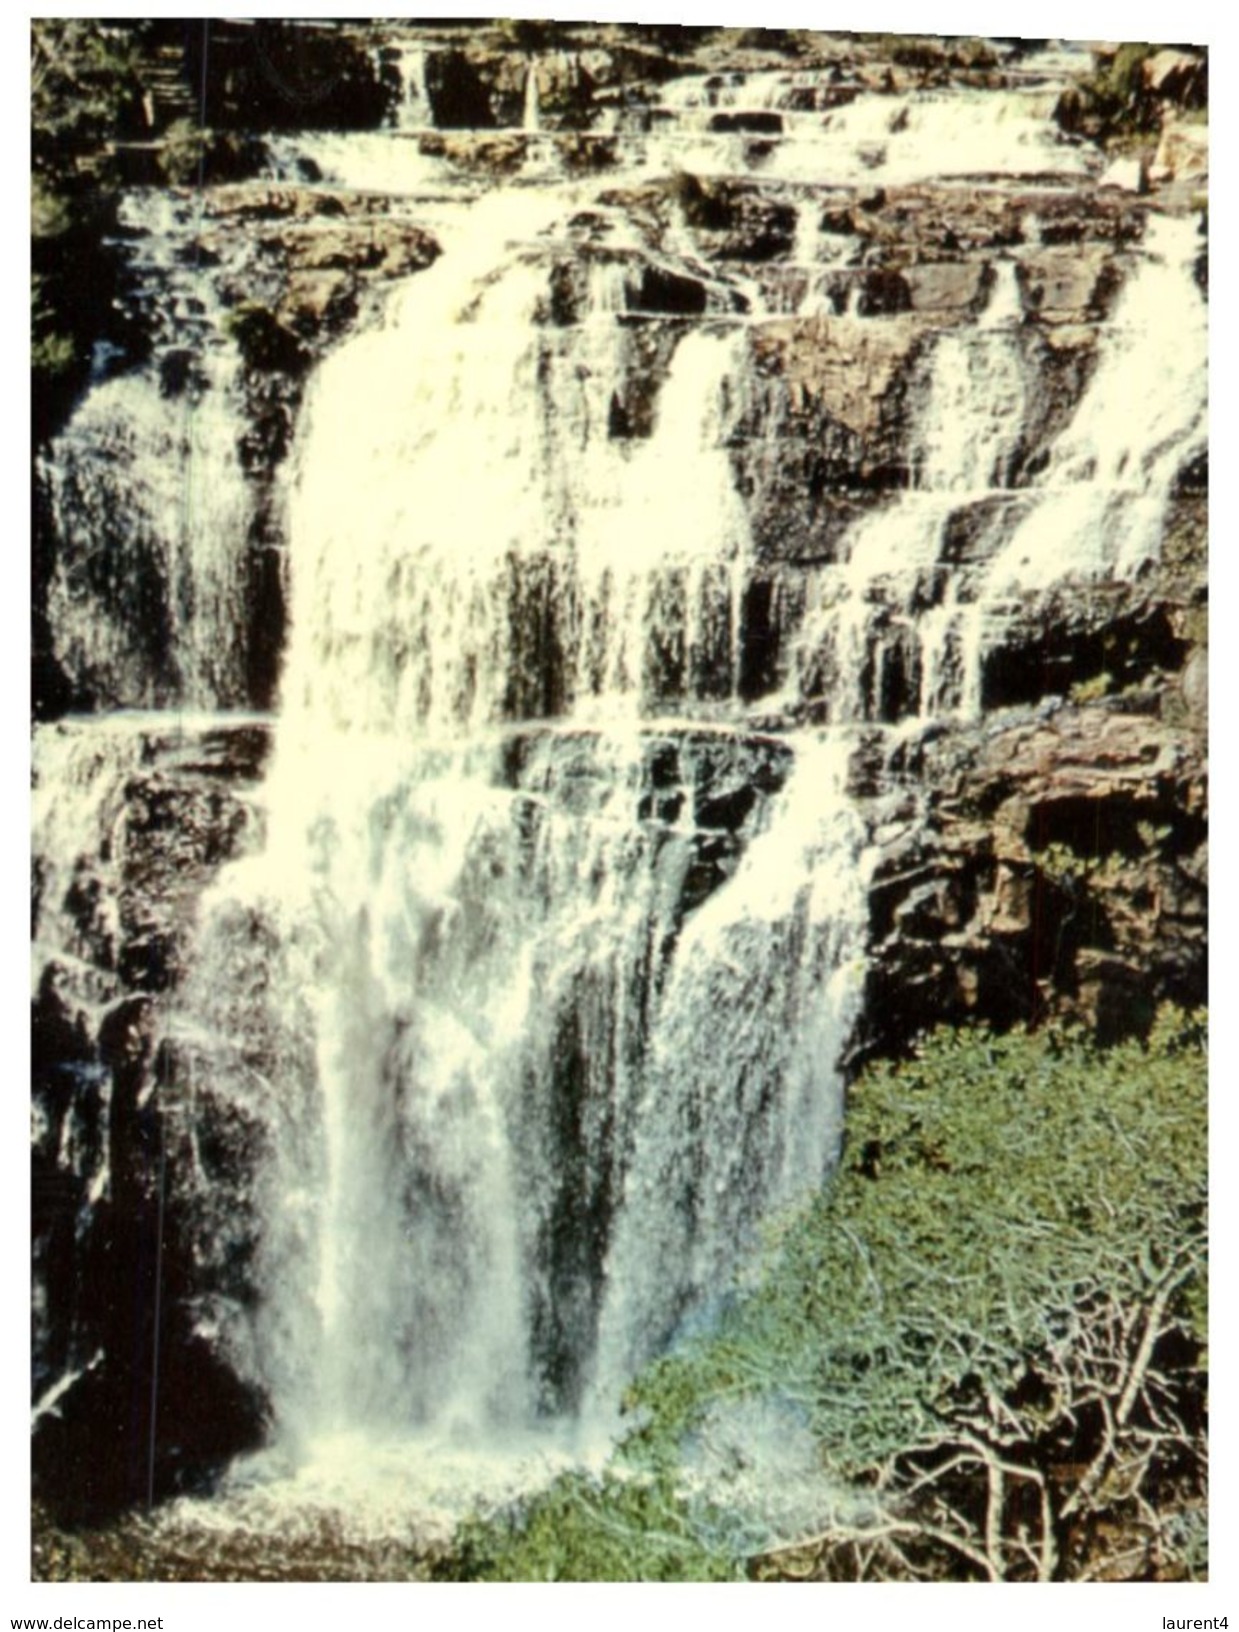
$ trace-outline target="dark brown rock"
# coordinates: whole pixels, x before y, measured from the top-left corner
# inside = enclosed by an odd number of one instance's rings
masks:
[[[1206,773],[1202,737],[1185,734],[1150,715],[1124,715],[1093,705],[1058,709],[999,729],[977,727],[969,743],[954,736],[926,746],[920,766],[927,821],[917,837],[884,845],[871,898],[875,953],[871,984],[871,1047],[899,1048],[920,1030],[945,1019],[1038,1020],[1051,1013],[1068,1015],[1109,1037],[1143,1028],[1161,1001],[1203,1004],[1207,988]]]

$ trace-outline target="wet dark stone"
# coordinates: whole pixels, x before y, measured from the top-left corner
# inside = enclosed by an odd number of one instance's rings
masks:
[[[734,834],[741,828],[756,804],[757,792],[753,785],[743,784],[733,789],[714,797],[699,797],[695,803],[694,820],[699,827],[706,829],[723,829]]]
[[[632,309],[639,311],[661,313],[672,315],[702,315],[707,309],[707,293],[704,283],[660,267],[647,266],[643,269],[640,282],[634,294],[630,296]]]
[[[783,130],[782,116],[777,112],[761,110],[752,111],[720,112],[713,115],[710,122],[711,131],[725,134],[746,133],[762,135],[780,135]]]
[[[192,377],[194,357],[190,351],[175,349],[164,353],[161,357],[159,367],[161,393],[167,397],[175,397],[184,392]]]
[[[286,616],[283,550],[259,543],[249,551],[247,562],[249,583],[246,599],[248,634],[246,645],[247,671],[247,694],[252,707],[261,710],[271,709],[275,704],[283,658],[286,632]]]
[[[477,129],[494,128],[497,124],[488,88],[477,70],[461,51],[434,52],[427,61],[426,84],[435,126],[444,129]]]
[[[1119,691],[1161,671],[1179,671],[1187,655],[1188,644],[1178,633],[1169,607],[1153,606],[1090,621],[1082,627],[1069,616],[1042,616],[1033,624],[1017,621],[1006,630],[1002,642],[986,652],[982,677],[982,694],[986,708],[998,708],[1036,701],[1048,695],[1066,695],[1073,687],[1089,681],[1103,681],[1106,689]]]
[[[699,836],[694,842],[694,858],[685,875],[681,898],[683,912],[687,914],[703,903],[729,877],[734,865],[735,841],[721,835]]]
[[[857,307],[859,314],[863,316],[875,316],[890,315],[911,310],[912,306],[911,291],[906,279],[896,272],[884,269],[875,269],[866,274],[861,284]]]

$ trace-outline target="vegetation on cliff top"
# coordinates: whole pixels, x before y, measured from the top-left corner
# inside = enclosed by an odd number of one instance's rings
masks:
[[[46,434],[87,379],[94,338],[105,328],[115,284],[115,258],[103,253],[101,240],[114,222],[116,177],[110,161],[108,143],[141,125],[142,95],[134,37],[108,33],[93,19],[34,19],[31,34],[31,93],[32,379],[36,435]]]
[[[1065,131],[1117,150],[1158,136],[1170,107],[1186,120],[1203,119],[1207,114],[1207,76],[1205,59],[1190,52],[1183,60],[1192,64],[1190,73],[1172,73],[1161,87],[1149,81],[1149,66],[1160,50],[1157,45],[1129,41],[1096,58],[1093,70],[1062,95],[1054,117]]]
[[[445,1574],[482,1579],[720,1579],[744,1570],[760,1578],[873,1579],[1160,1579],[1197,1577],[1204,1567],[1206,1057],[1203,1016],[1164,1011],[1148,1040],[1101,1050],[1076,1032],[939,1031],[905,1063],[873,1065],[854,1089],[845,1157],[833,1183],[771,1242],[758,1277],[714,1332],[653,1365],[635,1382],[629,1403],[640,1423],[603,1479],[574,1475],[508,1518],[466,1527]],[[793,1523],[762,1510],[761,1440],[742,1428],[760,1404],[814,1446],[816,1496],[805,1497]]]

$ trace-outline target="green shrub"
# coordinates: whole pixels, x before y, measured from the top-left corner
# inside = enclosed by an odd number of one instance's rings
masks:
[[[1143,64],[1157,49],[1146,43],[1125,43],[1063,94],[1055,113],[1059,125],[1070,134],[1082,135],[1119,148],[1137,138],[1152,136],[1161,129],[1161,108],[1158,99],[1147,93],[1142,72]]]
[[[1056,1578],[1174,1573],[1173,1523],[1195,1535],[1190,1517],[1203,1502],[1206,1076],[1202,1019],[1166,1014],[1148,1042],[1099,1051],[1077,1035],[941,1031],[907,1063],[875,1065],[858,1083],[850,1106],[846,1155],[836,1180],[809,1210],[782,1229],[759,1284],[715,1337],[651,1367],[631,1392],[648,1417],[635,1442],[665,1466],[717,1400],[773,1395],[803,1413],[822,1446],[823,1471],[857,1491],[855,1510],[757,1567],[834,1576]]]
[[[31,193],[31,235],[35,240],[56,239],[69,230],[72,224],[72,208],[69,200],[51,186],[45,178],[37,175],[32,178]]]
[[[1094,74],[1090,83],[1098,95],[1120,108],[1128,106],[1143,93],[1142,64],[1155,53],[1155,47],[1149,44],[1129,42],[1121,45],[1108,62]]]
[[[510,1515],[463,1526],[450,1557],[436,1569],[439,1579],[515,1582],[544,1581],[720,1581],[737,1579],[738,1564],[700,1539],[688,1507],[664,1478],[625,1477],[614,1473],[595,1479],[580,1473],[561,1476],[544,1492]]]
[[[110,26],[94,18],[51,19],[37,18],[31,23],[31,90],[32,156],[35,169],[65,174],[75,158],[98,148],[103,143],[140,132],[143,120],[139,45],[129,25]]]
[[[168,183],[175,186],[190,185],[199,179],[203,171],[211,134],[189,119],[182,118],[173,122],[167,129],[159,153],[159,167]]]
[[[64,334],[50,333],[38,337],[32,342],[31,365],[36,375],[44,374],[52,377],[65,375],[74,367],[77,354],[72,338]]]
[[[78,347],[72,335],[58,327],[59,313],[48,297],[48,279],[35,271],[31,284],[31,363],[36,393],[50,384],[71,374],[78,360]]]

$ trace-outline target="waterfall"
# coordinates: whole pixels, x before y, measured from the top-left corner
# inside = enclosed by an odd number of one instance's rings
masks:
[[[392,117],[395,128],[401,131],[413,131],[433,126],[434,118],[427,85],[426,52],[423,46],[406,44],[399,49],[396,59],[398,94]]]
[[[1127,590],[1157,564],[1178,478],[1205,447],[1206,303],[1195,281],[1196,223],[1139,200],[1068,205],[1100,161],[1052,120],[1065,66],[1056,59],[991,89],[842,78],[835,65],[660,77],[609,43],[545,69],[545,57],[473,58],[430,26],[364,34],[383,128],[272,134],[263,175],[231,185],[214,221],[179,191],[134,187],[122,200],[127,296],[151,345],[125,363],[101,346],[91,387],[43,457],[51,650],[81,715],[39,726],[34,739],[35,1002],[55,1042],[35,1123],[36,1156],[74,1200],[37,1249],[109,1263],[115,1105],[134,1127],[125,1180],[168,1230],[181,1344],[224,1372],[269,1428],[266,1452],[233,1465],[227,1491],[361,1511],[380,1472],[431,1513],[528,1485],[528,1472],[612,1443],[626,1385],[647,1361],[718,1318],[767,1222],[819,1188],[839,1158],[845,1082],[883,980],[884,845],[929,848],[916,755],[948,732],[972,753],[995,701],[994,654],[1079,583]],[[110,1374],[107,1344],[42,1288],[36,1312],[38,1421],[45,1426]],[[252,716],[253,541],[264,528],[283,546],[279,701],[271,717]],[[238,290],[277,302],[295,278],[301,301],[275,306],[313,367],[294,381],[257,378],[230,332]],[[294,430],[255,484],[251,416],[275,402]],[[440,246],[426,270],[396,277],[410,227]],[[484,128],[434,130],[428,85]],[[1073,231],[1104,273],[1077,290]],[[152,1127],[171,1176],[153,1205]]]
[[[1088,165],[1086,153],[1062,140],[1050,117],[1059,91],[1052,86],[1014,86],[1000,91],[918,90],[900,93],[864,92],[845,105],[829,106],[830,73],[778,73],[737,76],[738,84],[703,88],[700,77],[669,81],[660,88],[660,104],[674,115],[677,157],[683,167],[699,175],[732,175],[746,168],[745,151],[755,134],[774,145],[761,156],[763,174],[786,182],[866,184],[877,176],[889,183],[912,183],[932,177],[1084,175]],[[811,104],[820,100],[829,108],[825,113]]]
[[[1043,587],[1064,574],[1132,576],[1157,556],[1165,508],[1176,471],[1205,445],[1206,307],[1191,274],[1199,243],[1191,220],[1151,219],[1139,264],[1119,297],[1100,364],[1068,427],[1055,442],[1047,468],[1036,480],[1034,501],[1021,524],[993,560],[987,578],[987,596]]]
[[[253,506],[239,455],[245,427],[237,348],[225,334],[224,311],[211,279],[199,270],[194,237],[202,225],[191,203],[172,194],[150,191],[126,196],[121,227],[133,237],[132,273],[167,291],[154,320],[150,358],[138,369],[101,378],[48,451],[43,470],[57,545],[48,602],[57,658],[76,685],[111,705],[204,707],[241,705],[246,693],[247,531]]]
[[[854,525],[843,544],[844,563],[820,568],[810,588],[808,611],[794,641],[790,678],[791,696],[827,699],[833,719],[893,720],[911,711],[927,719],[947,713],[974,719],[981,712],[983,658],[1022,596],[1043,594],[1058,585],[1104,575],[1129,580],[1156,558],[1175,474],[1205,446],[1205,306],[1191,274],[1196,241],[1191,221],[1151,221],[1147,240],[1103,337],[1098,365],[1070,423],[1051,444],[1045,470],[1026,486],[1012,486],[1012,466],[1036,393],[1036,375],[1013,265],[996,262],[986,305],[975,326],[946,331],[932,346],[912,435],[914,483],[909,493]],[[975,515],[977,568],[946,572],[952,525]]]
[[[209,1072],[255,1112],[254,1080],[228,1036],[229,993],[247,980],[254,921],[278,944],[262,1011],[245,1022],[279,1062],[278,1106],[260,1111],[269,1129],[258,1274],[263,1301],[247,1346],[287,1436],[309,1446],[337,1433],[490,1432],[614,1402],[621,1382],[724,1277],[756,1216],[810,1187],[827,1169],[839,1131],[837,1066],[861,987],[863,825],[842,813],[847,744],[761,742],[732,723],[695,738],[683,717],[737,700],[749,532],[725,445],[746,400],[747,335],[737,326],[686,333],[675,345],[647,441],[629,445],[610,436],[608,398],[624,356],[623,279],[595,277],[581,323],[560,334],[539,324],[548,275],[539,236],[565,201],[494,196],[471,207],[438,263],[321,368],[308,407],[291,496],[292,630],[266,805],[268,850],[225,872],[211,898],[191,1002],[219,1032]],[[671,1204],[668,1139],[706,1113],[712,1154],[659,1230],[659,1287],[641,1287],[633,1266],[649,1236],[651,1190]],[[712,1024],[720,1000],[734,1013],[735,1032]]]
[[[975,325],[945,332],[934,343],[920,382],[921,398],[911,433],[914,485],[904,496],[872,512],[850,529],[840,548],[844,561],[818,569],[811,586],[809,610],[795,639],[790,677],[793,696],[826,699],[835,720],[892,720],[915,708],[927,717],[949,705],[945,680],[949,665],[947,645],[958,623],[953,578],[945,590],[946,606],[937,598],[948,525],[961,508],[1004,490],[1008,465],[1020,436],[1030,392],[1031,371],[1019,343],[1019,294],[1009,265],[998,262],[983,313]]]
[[[35,958],[32,966],[35,977],[47,960],[70,958],[91,971],[96,1000],[111,993],[113,985],[104,972],[109,958],[94,958],[86,935],[108,944],[116,942],[116,893],[101,895],[89,929],[84,930],[74,909],[74,890],[80,876],[82,888],[90,889],[90,873],[108,865],[115,849],[114,829],[124,820],[126,783],[141,761],[142,745],[138,734],[124,720],[101,732],[61,725],[38,733],[33,749],[32,848],[37,861],[34,934]]]
[[[1105,575],[1131,580],[1158,557],[1171,488],[1179,471],[1206,447],[1207,311],[1192,272],[1198,242],[1190,220],[1150,220],[1141,256],[1116,305],[1099,363],[1069,425],[1054,442],[1047,465],[1009,531],[1003,530],[961,624],[963,659],[962,713],[973,718],[981,712],[983,656],[1016,596],[1046,592],[1062,580],[1087,580]]]
[[[540,107],[536,60],[530,59],[526,72],[523,102],[522,129],[528,133],[537,133],[541,128]]]
[[[750,1228],[750,1220],[802,1197],[834,1160],[841,1131],[842,1101],[828,1090],[830,1063],[838,1060],[858,1013],[865,921],[866,834],[846,791],[849,748],[846,738],[830,736],[798,747],[791,775],[760,834],[751,841],[733,877],[696,914],[684,932],[649,1039],[650,1066],[636,1114],[635,1150],[625,1181],[616,1245],[608,1258],[595,1384],[600,1409],[612,1408],[624,1381],[672,1334],[685,1310],[698,1313],[727,1289],[734,1269],[734,1245]]]

